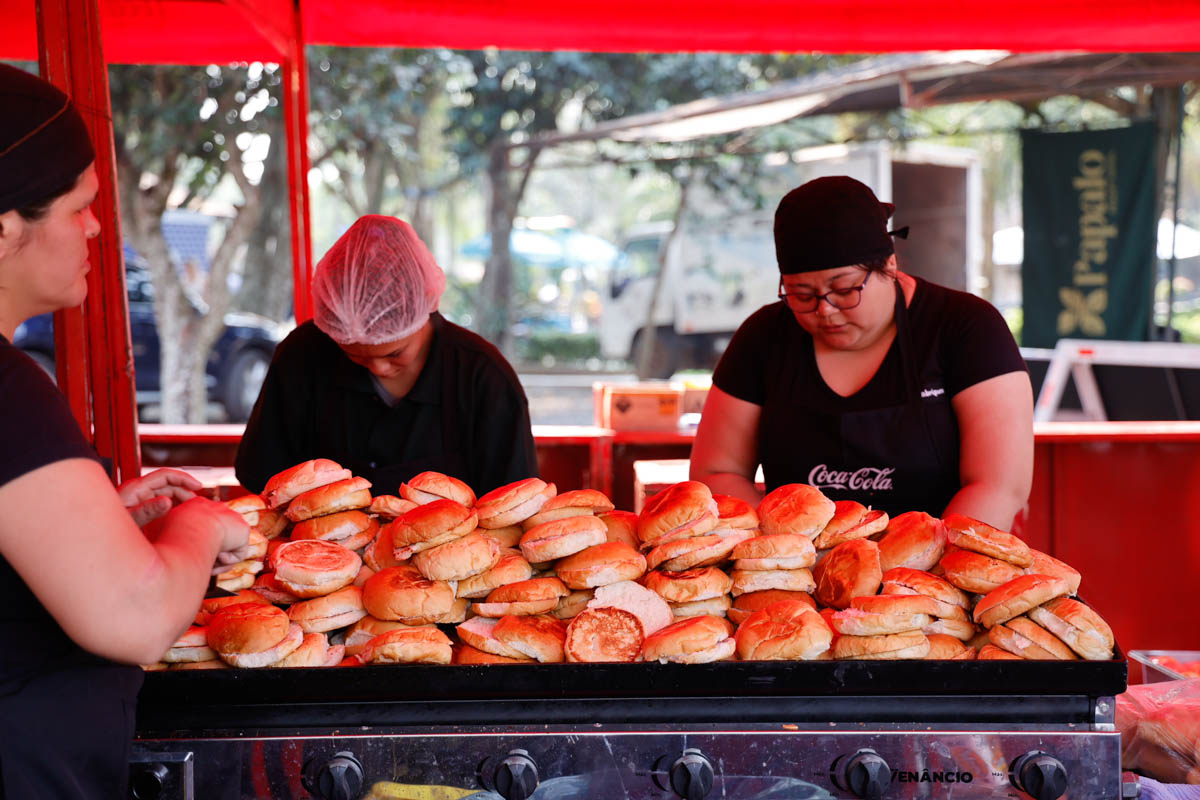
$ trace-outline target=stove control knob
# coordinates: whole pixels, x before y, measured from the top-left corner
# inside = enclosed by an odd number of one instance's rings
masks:
[[[1013,784],[1036,800],[1058,800],[1066,790],[1068,781],[1065,767],[1059,760],[1041,751],[1032,751],[1019,757],[1013,762],[1010,772],[1010,779]]]
[[[684,749],[682,756],[673,763],[669,771],[670,786],[678,796],[687,800],[703,800],[712,790],[715,777],[713,766],[700,750],[692,748]]]
[[[511,751],[496,769],[494,776],[495,791],[506,800],[525,800],[531,796],[539,784],[539,778],[536,764],[526,750],[516,749]]]
[[[865,749],[857,752],[847,761],[844,771],[844,785],[854,796],[863,800],[880,800],[891,783],[891,770],[886,761],[873,750]]]
[[[141,764],[130,771],[130,778],[129,793],[132,800],[159,800],[162,796],[169,772],[167,767],[163,763]]]
[[[356,757],[349,751],[339,751],[325,763],[311,762],[306,766],[303,784],[312,795],[320,800],[357,800],[363,792],[364,778],[363,767]]]

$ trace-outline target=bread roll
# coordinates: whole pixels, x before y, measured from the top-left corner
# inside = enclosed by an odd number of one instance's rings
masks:
[[[942,557],[946,544],[946,533],[941,521],[924,512],[913,511],[901,514],[889,521],[884,535],[879,541],[881,568],[886,572],[894,568],[903,567],[924,571],[933,568]]]
[[[295,497],[307,491],[352,477],[352,473],[335,462],[327,459],[315,459],[298,464],[271,477],[265,485],[262,496],[268,508],[277,509],[288,504]]]
[[[560,493],[548,499],[538,512],[521,523],[525,530],[546,522],[571,516],[592,516],[613,511],[614,507],[610,499],[601,492],[590,489],[581,489]]]
[[[1032,565],[1032,555],[1029,547],[1017,537],[978,520],[954,513],[945,516],[943,520],[949,544],[1007,562],[1023,568]]]
[[[642,650],[644,660],[665,663],[707,663],[731,658],[737,645],[732,637],[733,626],[725,620],[715,616],[696,616],[676,621],[646,638]]]
[[[833,633],[823,618],[802,601],[786,600],[771,604],[751,614],[738,628],[735,635],[737,653],[742,660],[813,660],[828,651],[833,638]]]
[[[421,551],[413,556],[412,563],[429,580],[460,581],[485,572],[497,564],[501,554],[500,543],[480,529],[441,545]]]
[[[520,523],[537,513],[546,502],[557,493],[556,487],[538,478],[528,478],[496,488],[476,500],[475,510],[479,519],[479,526],[488,529],[501,528]]]
[[[707,534],[668,541],[652,547],[647,554],[647,566],[653,569],[659,568],[670,571],[681,571],[697,567],[710,566],[727,560],[737,545],[748,539],[757,537],[754,531],[728,529],[719,531],[715,529]]]
[[[1002,623],[1052,599],[1066,594],[1067,584],[1064,579],[1040,575],[1022,575],[986,594],[977,604],[973,613],[974,621],[988,627]]]
[[[1110,660],[1113,656],[1114,639],[1111,627],[1092,609],[1076,599],[1060,597],[1045,602],[1040,606],[1029,610],[1029,616],[1064,642],[1076,653],[1087,660]]]
[[[638,617],[625,609],[608,606],[595,608],[589,607],[573,618],[568,626],[564,647],[566,661],[586,663],[613,662],[632,662],[639,657],[645,635]]]
[[[533,658],[542,663],[558,663],[564,661],[565,657],[566,624],[551,616],[506,616],[499,619],[493,632],[494,637],[523,656]]]
[[[383,569],[371,577],[363,587],[363,604],[370,615],[381,620],[391,620],[413,625],[421,625],[439,622],[455,608],[455,594],[449,583],[442,581],[432,581],[424,578],[415,567],[405,565]]]
[[[718,528],[727,529],[757,530],[759,523],[759,519],[756,511],[752,505],[741,498],[729,495],[713,493],[713,499],[717,503],[718,515]]]
[[[882,575],[877,544],[869,539],[857,539],[840,544],[833,548],[822,562],[814,593],[819,602],[832,608],[843,609],[849,607],[851,598],[876,594],[881,584]]]
[[[1023,574],[1020,568],[1008,562],[1000,560],[973,551],[954,548],[946,552],[939,563],[946,580],[961,590],[976,594],[985,594]]]
[[[300,626],[304,633],[323,633],[351,625],[368,615],[362,600],[362,591],[360,587],[351,585],[330,594],[294,604],[287,611],[289,619]]]
[[[685,481],[669,487],[650,498],[639,516],[637,527],[637,535],[644,548],[673,540],[706,534],[716,527],[718,508],[709,488],[703,483],[696,481]]]
[[[372,484],[367,479],[360,477],[351,477],[311,489],[293,498],[286,508],[286,517],[294,523],[315,517],[347,510],[369,507],[371,501],[370,488]]]
[[[399,490],[401,497],[413,503],[420,505],[442,499],[449,499],[469,508],[475,504],[476,498],[474,491],[464,482],[456,478],[435,471],[426,471],[415,476],[400,485]]]
[[[801,534],[813,540],[835,516],[836,504],[815,487],[805,484],[788,484],[779,487],[767,494],[757,508],[762,533],[768,535],[790,533]]]
[[[646,557],[624,541],[605,541],[562,559],[555,567],[557,576],[571,589],[581,590],[625,580],[639,580],[646,572]]]
[[[885,530],[888,524],[889,518],[886,512],[871,509],[853,500],[835,501],[835,514],[826,526],[815,538],[814,544],[817,549],[828,549],[847,541],[872,536]]]
[[[840,660],[888,660],[923,659],[927,657],[931,648],[929,641],[923,633],[918,631],[876,636],[839,636],[833,644],[833,658]]]
[[[369,662],[373,664],[404,663],[420,663],[447,664],[451,663],[452,645],[450,639],[434,627],[414,627],[393,630],[379,635],[369,642],[364,651]]]
[[[686,603],[728,595],[732,587],[732,578],[722,570],[714,567],[705,567],[680,572],[654,571],[647,574],[644,581],[645,587],[655,592],[665,600],[672,603]]]
[[[520,541],[521,552],[531,564],[551,561],[573,555],[592,546],[607,542],[607,526],[596,517],[588,515],[566,517],[539,524],[525,532]]]
[[[310,598],[329,594],[351,584],[356,576],[362,564],[362,559],[356,553],[336,544],[320,540],[298,540],[285,543],[274,551],[275,578],[287,591],[300,598]]]

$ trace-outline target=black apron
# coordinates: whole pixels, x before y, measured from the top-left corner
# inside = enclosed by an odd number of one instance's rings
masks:
[[[365,477],[372,482],[372,495],[397,494],[400,484],[425,471],[436,471],[470,483],[473,477],[466,474],[467,465],[463,454],[458,417],[458,385],[456,373],[448,359],[443,359],[441,366],[441,430],[442,452],[428,456],[391,463],[373,462],[360,457],[348,457],[342,462],[343,466],[351,470],[354,475]],[[346,426],[345,453],[353,452],[349,426]]]
[[[893,515],[916,510],[940,517],[960,485],[958,463],[959,441],[957,420],[944,387],[936,377],[935,353],[926,354],[923,365],[913,351],[910,323],[902,289],[897,280],[895,305],[896,339],[903,370],[906,401],[900,405],[859,412],[823,413],[805,405],[803,398],[812,396],[811,380],[821,380],[810,338],[811,373],[805,374],[796,355],[780,348],[768,364],[767,398],[759,428],[758,440],[767,491],[789,483],[805,483],[815,486],[833,500],[854,500]],[[797,405],[769,401],[773,397],[799,398]]]

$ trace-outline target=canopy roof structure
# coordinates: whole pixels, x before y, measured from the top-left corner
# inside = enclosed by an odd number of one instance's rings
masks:
[[[1174,52],[1200,49],[1200,5],[1192,0],[963,0],[949,3],[944,0],[751,0],[733,5],[715,0],[610,1],[605,3],[557,2],[546,0],[504,3],[491,0],[323,0],[191,0],[99,0],[105,58],[110,62],[199,63],[279,59],[297,6],[303,43],[333,45],[584,50],[597,51],[894,52],[928,50],[999,49],[1013,51],[1086,50],[1094,52]],[[36,58],[35,0],[0,0],[0,59]]]

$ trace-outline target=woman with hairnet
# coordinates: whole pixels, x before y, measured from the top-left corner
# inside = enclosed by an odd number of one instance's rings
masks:
[[[513,369],[495,347],[477,335],[444,319],[437,310],[446,277],[412,227],[396,218],[364,215],[346,231],[318,264],[313,284],[314,319],[299,326],[278,346],[237,452],[236,475],[251,492],[261,492],[270,476],[308,459],[329,458],[372,482],[376,494],[395,493],[401,483],[426,470],[436,471],[464,480],[477,494],[538,473],[526,396]]]

